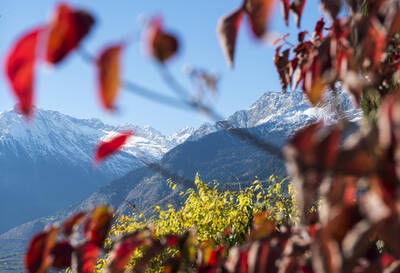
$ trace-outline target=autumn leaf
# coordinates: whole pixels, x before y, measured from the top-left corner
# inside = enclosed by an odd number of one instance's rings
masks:
[[[235,52],[237,35],[243,18],[244,12],[242,8],[234,11],[230,14],[220,19],[217,28],[217,32],[221,46],[230,67],[233,67]]]
[[[63,232],[66,236],[70,236],[76,231],[78,227],[82,222],[87,213],[85,212],[78,212],[65,221],[63,225]]]
[[[283,91],[286,92],[287,88],[290,83],[290,69],[289,54],[290,50],[289,49],[285,50],[281,55],[280,52],[281,46],[280,46],[276,48],[276,50],[274,60],[275,66],[279,74],[281,86]]]
[[[73,272],[82,273],[93,273],[95,270],[97,262],[97,258],[98,258],[100,252],[100,248],[97,245],[90,241],[86,241],[88,242],[84,242],[77,247],[74,251],[72,255],[72,268]]]
[[[61,241],[63,242],[58,242],[53,248],[51,252],[52,257],[53,259],[52,263],[52,267],[58,269],[64,269],[70,266],[71,266],[71,260],[73,249],[72,245],[67,241]]]
[[[117,96],[119,90],[120,84],[120,61],[122,49],[122,45],[114,45],[108,47],[101,52],[97,60],[98,77],[100,97],[104,107],[109,110],[115,110],[114,102]]]
[[[43,28],[36,28],[20,38],[11,50],[6,58],[5,68],[7,76],[12,88],[14,94],[18,100],[18,108],[20,112],[28,118],[31,116],[33,108],[34,88],[34,84],[36,56],[39,41]]]
[[[294,13],[296,18],[296,23],[298,27],[300,27],[302,14],[303,12],[306,1],[307,0],[294,0],[291,5],[290,8]]]
[[[284,17],[284,19],[287,26],[289,22],[289,16],[290,4],[290,0],[281,0],[283,13]]]
[[[246,0],[244,8],[250,20],[251,28],[254,34],[257,38],[261,38],[265,35],[267,28],[267,24],[270,17],[275,6],[276,2],[275,0]]]
[[[321,18],[317,23],[314,30],[313,35],[313,41],[320,40],[324,39],[323,38],[323,31],[325,24],[324,19],[322,16]]]
[[[304,91],[312,105],[315,106],[320,102],[324,95],[326,90],[327,85],[321,74],[322,66],[321,60],[318,56],[314,56],[311,66],[309,70],[305,75],[304,86]]]
[[[94,159],[96,164],[100,164],[105,158],[113,154],[122,148],[122,147],[126,142],[129,137],[133,136],[134,132],[132,131],[124,131],[126,132],[122,132],[117,136],[108,141],[101,141],[96,150],[95,159]]]
[[[321,0],[321,2],[322,10],[329,15],[332,21],[334,21],[336,18],[338,14],[341,9],[342,5],[342,0]]]
[[[27,249],[28,249],[25,255],[25,267],[29,273],[44,273],[51,266],[53,258],[51,256],[51,252],[56,243],[57,236],[59,231],[58,227],[53,226],[40,232],[33,237],[30,242]]]
[[[106,237],[111,226],[114,211],[110,208],[106,206],[99,206],[94,208],[89,217],[85,222],[83,232],[85,237],[97,246],[101,248],[103,247],[104,241]]]
[[[177,53],[179,48],[179,44],[178,40],[175,35],[168,33],[164,31],[162,22],[161,18],[156,18],[152,19],[149,25],[147,43],[148,41],[148,46],[150,53],[155,59],[161,63],[163,63],[172,57]]]
[[[71,52],[78,47],[81,41],[90,31],[95,21],[91,15],[85,11],[72,9],[69,5],[62,3],[57,8],[53,19],[49,26],[49,33],[47,45],[46,59],[48,63],[55,64],[60,62]]]
[[[110,258],[110,262],[105,270],[105,273],[120,273],[124,272],[126,264],[128,263],[134,251],[139,247],[143,245],[144,241],[144,237],[142,232],[135,232],[133,233],[129,233],[121,237],[115,244],[111,253]]]

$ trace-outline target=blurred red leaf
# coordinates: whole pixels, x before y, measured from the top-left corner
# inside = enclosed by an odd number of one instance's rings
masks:
[[[322,16],[321,18],[317,23],[314,30],[313,36],[313,40],[322,40],[323,38],[323,31],[325,24],[324,18]]]
[[[115,245],[111,254],[110,259],[111,260],[108,264],[106,270],[105,268],[105,273],[120,273],[124,272],[126,264],[128,263],[134,251],[139,247],[143,245],[144,239],[141,232],[136,232],[127,234],[120,238]]]
[[[308,33],[308,31],[303,31],[299,33],[298,36],[298,40],[300,43],[304,42],[305,37]]]
[[[109,110],[115,110],[114,103],[117,96],[119,90],[120,84],[120,59],[121,55],[122,47],[121,45],[116,45],[105,48],[101,53],[97,60],[98,77],[100,96],[104,107]]]
[[[302,14],[303,12],[306,1],[307,0],[294,0],[291,5],[290,8],[294,13],[296,18],[296,23],[298,27],[300,27]]]
[[[151,55],[157,60],[162,63],[166,61],[176,54],[179,48],[179,43],[176,37],[173,35],[164,31],[161,18],[153,18],[149,24],[148,37],[148,45]]]
[[[217,31],[221,46],[230,67],[233,67],[237,36],[239,28],[241,24],[243,18],[244,12],[242,8],[234,11],[230,14],[220,19],[218,24]]]
[[[66,236],[69,236],[75,232],[77,228],[82,222],[87,213],[85,212],[78,212],[65,221],[63,225],[63,231]]]
[[[323,11],[324,11],[329,15],[333,22],[337,16],[342,6],[342,1],[334,0],[321,0],[321,4]]]
[[[40,232],[33,237],[30,242],[27,249],[28,249],[25,255],[25,266],[28,272],[33,273],[45,273],[52,263],[51,251],[56,243],[57,236],[59,231],[58,227],[53,227]]]
[[[284,17],[284,18],[286,25],[288,25],[289,19],[290,2],[290,0],[281,0],[283,13]]]
[[[98,206],[92,211],[84,225],[84,236],[97,246],[101,248],[103,247],[104,241],[107,235],[112,223],[114,211],[110,208],[106,206]]]
[[[91,273],[95,272],[97,261],[100,252],[100,248],[97,245],[90,241],[83,243],[77,247],[74,251],[72,255],[72,268],[73,272],[80,273]]]
[[[311,64],[308,71],[305,75],[304,82],[304,91],[312,105],[315,106],[321,101],[326,90],[327,85],[325,81],[322,77],[322,61],[320,57],[316,55],[312,60]]]
[[[274,0],[246,0],[244,6],[246,12],[249,17],[251,25],[251,28],[254,34],[257,38],[261,38],[265,35],[267,28],[267,24],[274,7],[275,7],[276,1]]]
[[[14,94],[18,100],[18,108],[21,113],[27,117],[31,116],[33,107],[34,87],[34,80],[36,55],[39,39],[43,29],[41,28],[36,28],[23,36],[18,40],[6,58],[5,68],[7,77],[10,82]]]
[[[95,163],[99,164],[105,158],[118,151],[126,142],[129,137],[133,136],[134,132],[132,131],[124,131],[126,132],[121,132],[121,134],[115,137],[108,141],[103,141],[98,145],[95,156]]]
[[[253,240],[257,240],[266,238],[272,234],[274,232],[275,228],[275,223],[267,217],[271,214],[267,211],[263,211],[265,212],[258,213],[254,215],[253,220],[253,224],[252,229],[249,235],[249,237]]]
[[[69,53],[78,47],[81,41],[90,31],[95,21],[91,15],[85,11],[72,9],[69,5],[62,3],[57,8],[53,19],[49,27],[49,33],[46,56],[47,63],[56,64],[63,60]]]
[[[73,249],[71,245],[68,241],[64,241],[56,244],[51,251],[52,259],[53,257],[52,266],[53,267],[57,269],[63,269],[68,267],[71,266],[71,260]]]
[[[274,58],[274,63],[277,70],[279,74],[281,86],[283,91],[286,92],[288,85],[290,85],[291,81],[290,72],[290,68],[289,55],[290,51],[289,49],[285,50],[281,55],[280,52],[281,46],[280,46],[276,48],[276,50]]]

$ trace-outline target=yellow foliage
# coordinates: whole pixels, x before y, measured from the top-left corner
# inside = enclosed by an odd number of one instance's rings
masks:
[[[146,228],[151,229],[155,237],[171,234],[181,234],[187,231],[194,230],[196,235],[194,244],[197,248],[201,243],[211,240],[216,244],[224,244],[228,248],[241,243],[245,240],[253,219],[253,215],[262,211],[269,211],[269,217],[278,224],[288,224],[294,221],[295,214],[292,195],[293,191],[286,179],[280,180],[273,175],[266,181],[255,180],[251,186],[239,191],[219,190],[217,185],[211,186],[204,183],[197,174],[194,182],[195,187],[179,194],[187,196],[183,205],[178,209],[169,204],[165,210],[155,205],[155,215],[148,219],[136,211],[129,215],[120,216],[110,231],[110,238],[106,240],[106,245],[110,243],[112,239],[125,233]],[[150,272],[160,272],[162,263],[168,258],[177,254],[177,250],[169,249],[163,256],[154,259]],[[134,265],[135,261],[142,255],[143,249],[139,249],[133,256],[130,266]],[[99,260],[98,271],[100,272],[107,262],[107,258]],[[170,186],[174,191],[177,185],[168,180]]]

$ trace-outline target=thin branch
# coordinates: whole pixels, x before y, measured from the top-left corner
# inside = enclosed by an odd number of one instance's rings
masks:
[[[208,117],[216,122],[216,127],[225,130],[229,133],[241,139],[246,141],[254,146],[275,156],[283,160],[283,155],[279,148],[260,139],[256,136],[250,133],[246,129],[236,128],[229,122],[214,110],[198,101],[190,101],[191,93],[177,81],[165,66],[159,66],[159,70],[163,79],[167,85],[180,99],[164,95],[153,90],[128,80],[123,80],[121,84],[122,88],[152,101],[155,101],[161,104],[185,110],[192,110],[206,114]],[[142,158],[137,157],[143,164],[149,168],[167,178],[172,178],[176,184],[180,184],[188,188],[190,188],[194,186],[193,182],[166,169],[157,163],[153,163]],[[78,52],[85,62],[94,63],[97,59],[83,48],[79,48]]]
[[[154,91],[130,81],[125,80],[121,84],[123,88],[133,93],[142,97],[153,101],[154,100],[161,104],[176,108],[182,109],[185,110],[193,110],[185,104],[182,101],[175,98],[164,95]]]

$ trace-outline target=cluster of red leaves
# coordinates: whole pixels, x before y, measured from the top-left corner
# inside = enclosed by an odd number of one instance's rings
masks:
[[[89,33],[95,22],[94,17],[86,11],[75,9],[63,3],[58,5],[51,21],[24,34],[15,44],[6,58],[5,70],[13,91],[18,101],[18,107],[22,114],[29,118],[32,114],[34,98],[35,66],[37,62],[42,60],[42,55],[47,63],[53,65],[58,65],[72,52],[78,48],[83,40]],[[120,43],[106,47],[96,58],[96,68],[98,73],[99,96],[104,107],[108,110],[115,110],[114,104],[121,84],[120,76],[121,74],[120,67],[120,62],[121,54],[124,44]],[[162,27],[161,20],[154,19],[150,25],[149,29],[148,42],[149,49],[153,57],[158,61],[163,63],[178,52],[178,40],[172,35],[165,32]]]
[[[95,268],[98,256],[103,247],[105,239],[111,226],[114,212],[109,208],[105,206],[101,206],[94,209],[90,212],[81,212],[74,215],[64,222],[62,226],[56,225],[51,226],[40,232],[31,239],[25,258],[25,265],[28,272],[45,272],[51,268],[58,269],[62,269],[71,266],[77,272],[93,272]],[[80,243],[75,242],[79,227],[83,223],[83,239]]]
[[[276,0],[244,0],[242,6],[226,16],[220,19],[217,30],[221,45],[228,62],[229,66],[233,66],[237,35],[244,15],[246,14],[249,18],[251,29],[257,39],[261,39],[266,34],[268,21],[276,3]]]
[[[341,142],[343,131],[339,125],[325,127],[320,123],[310,125],[297,132],[285,149],[289,173],[297,190],[297,199],[302,217],[302,223],[306,230],[313,230],[307,250],[310,254],[313,272],[400,272],[400,239],[398,231],[400,230],[400,177],[398,157],[400,146],[398,113],[400,113],[400,89],[394,93],[386,97],[378,115],[378,125],[353,135],[343,144]],[[318,213],[308,213],[319,196],[324,196],[324,201]],[[385,246],[379,250],[376,245],[378,238]]]
[[[188,236],[187,234],[179,237],[174,235],[166,236],[157,239],[152,237],[150,231],[146,230],[126,234],[114,241],[111,249],[104,249],[104,241],[109,232],[114,216],[114,211],[106,206],[100,206],[95,208],[90,212],[80,212],[67,219],[61,226],[56,224],[49,227],[35,235],[30,241],[27,252],[25,256],[25,265],[28,272],[33,273],[42,273],[52,269],[60,270],[69,267],[75,272],[80,273],[90,273],[95,271],[97,260],[101,252],[110,251],[110,262],[105,269],[105,272],[114,273],[123,273],[135,249],[141,247],[145,247],[146,249],[142,258],[139,262],[135,264],[134,272],[144,272],[146,269],[150,260],[162,252],[168,247],[183,246]],[[77,242],[78,234],[81,227],[82,232],[81,237],[84,238]]]
[[[45,51],[45,60],[50,64],[59,64],[69,54],[78,47],[82,39],[88,34],[94,23],[94,18],[89,14],[82,10],[76,10],[65,4],[60,4],[56,10],[53,20],[45,25],[38,27],[22,36],[16,43],[9,53],[6,60],[6,73],[19,103],[19,109],[24,115],[28,117],[32,114],[34,93],[35,65],[39,56],[43,52],[42,47]]]
[[[306,32],[300,32],[296,45],[281,52],[283,44],[276,49],[275,64],[279,74],[282,88],[284,92],[290,85],[295,90],[301,82],[302,88],[310,101],[314,105],[318,104],[326,91],[334,88],[335,83],[339,81],[353,96],[358,104],[364,92],[372,89],[384,95],[388,92],[392,84],[394,76],[398,69],[398,65],[388,65],[386,50],[392,39],[394,34],[400,30],[400,23],[399,18],[400,10],[394,1],[364,1],[368,8],[368,16],[363,16],[361,2],[353,0],[346,1],[348,8],[351,12],[351,16],[340,18],[336,18],[345,3],[341,1],[325,0],[320,2],[330,19],[331,25],[327,29],[326,35],[324,35],[325,22],[322,17],[317,23],[310,40],[305,40]],[[287,13],[287,3],[283,0],[284,12],[285,18]],[[398,55],[394,54],[390,57],[395,61]],[[303,2],[298,10],[301,16]],[[292,5],[301,1],[294,1]]]

